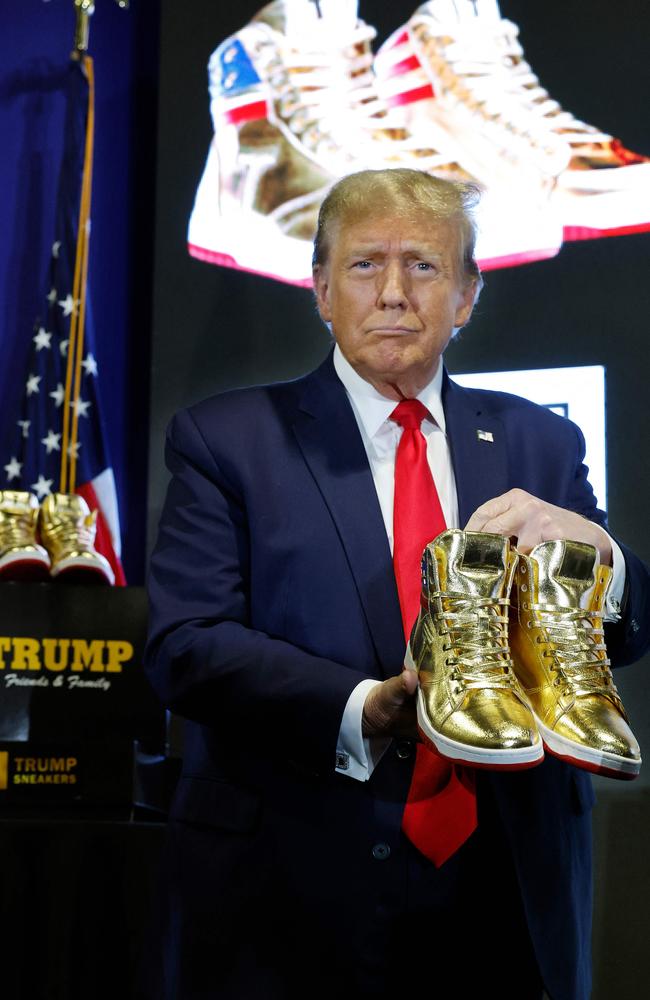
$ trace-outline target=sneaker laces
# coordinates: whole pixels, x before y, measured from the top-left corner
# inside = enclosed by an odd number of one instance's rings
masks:
[[[536,624],[545,630],[552,648],[544,650],[544,656],[554,658],[554,665],[550,668],[558,674],[558,685],[565,681],[573,694],[580,695],[598,694],[613,698],[619,705],[620,699],[612,675],[604,641],[603,612],[595,610],[571,609],[553,604],[528,603],[523,605],[524,610],[532,610],[536,616]],[[538,637],[540,643],[545,640]]]
[[[48,547],[55,547],[60,552],[75,550],[84,551],[94,551],[94,543],[96,531],[95,526],[95,520],[92,514],[86,516],[70,517],[63,518],[54,523],[50,522],[47,527],[46,540]]]
[[[444,44],[445,58],[489,117],[504,118],[508,127],[538,142],[550,153],[554,146],[557,156],[562,151],[559,142],[573,144],[610,142],[612,137],[579,120],[550,96],[524,58],[523,50],[518,40],[519,30],[516,24],[506,19],[488,25],[484,21],[474,24],[452,24],[436,30],[436,43],[448,38]],[[425,30],[426,36],[431,37],[431,18],[415,16],[413,26],[421,25]]]
[[[0,514],[0,548],[7,550],[35,545],[34,513],[18,513],[3,511]]]
[[[387,162],[396,160],[406,165],[416,159],[419,169],[430,170],[452,165],[451,159],[435,150],[421,147],[415,137],[404,128],[400,118],[390,111],[377,89],[370,43],[376,36],[375,29],[360,21],[348,35],[337,40],[336,45],[297,49],[282,35],[263,24],[256,28],[261,36],[257,52],[263,57],[266,42],[268,49],[267,75],[277,101],[280,114],[290,129],[306,146],[319,155],[347,150],[351,157],[365,165],[385,166]]]
[[[433,615],[439,635],[449,637],[443,644],[443,651],[453,653],[445,659],[446,665],[453,668],[453,673],[456,679],[463,682],[466,688],[513,688],[517,683],[509,650],[507,627],[508,622],[507,609],[510,604],[509,598],[479,598],[438,591],[431,595],[431,604],[440,599],[443,609]]]

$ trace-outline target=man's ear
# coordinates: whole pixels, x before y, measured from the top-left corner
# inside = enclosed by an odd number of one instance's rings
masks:
[[[454,321],[454,327],[455,331],[461,328],[469,322],[479,291],[476,282],[472,282],[462,289],[457,306]]]
[[[320,315],[323,321],[327,323],[331,321],[331,314],[329,290],[329,278],[327,265],[316,264],[313,269],[313,283],[317,306]]]

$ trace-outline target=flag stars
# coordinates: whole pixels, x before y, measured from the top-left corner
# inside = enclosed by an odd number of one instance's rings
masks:
[[[67,448],[67,456],[75,460],[79,458],[79,450],[81,446],[81,442],[76,441],[70,443]]]
[[[66,357],[69,344],[69,338],[61,341],[59,345],[60,353],[62,357]]]
[[[48,394],[54,401],[57,408],[60,408],[62,405],[64,397],[64,388],[62,384],[58,382],[56,389]]]
[[[45,327],[40,327],[37,333],[33,338],[33,341],[36,347],[37,351],[39,351],[45,348],[50,349],[51,345],[52,333],[45,330]]]
[[[54,241],[52,248],[52,256],[54,259],[58,259],[61,246],[61,241]]]
[[[46,437],[42,439],[42,444],[46,447],[48,456],[53,450],[60,451],[60,445],[61,433],[55,433],[51,428],[48,432]]]
[[[52,305],[56,302],[57,296],[57,290],[53,287],[50,291],[46,297],[48,302]]]
[[[29,429],[31,424],[31,420],[18,420],[17,423],[21,428],[22,435],[23,439],[29,438]]]
[[[39,386],[42,377],[34,374],[30,374],[27,381],[26,386],[27,395],[30,396],[39,392],[40,391]]]
[[[87,375],[97,376],[98,372],[98,368],[96,360],[93,355],[93,354],[89,352],[86,357],[81,363]]]
[[[36,493],[39,500],[42,500],[47,495],[51,493],[51,488],[53,483],[53,479],[47,479],[41,474],[38,478],[37,482],[32,484],[30,488]]]
[[[16,457],[12,457],[7,465],[4,466],[9,481],[20,477],[23,463],[19,462]]]
[[[58,303],[62,310],[64,318],[65,317],[69,316],[76,312],[78,301],[74,299],[72,295],[68,294],[63,300],[59,300]]]
[[[76,416],[88,417],[88,412],[87,412],[91,405],[91,401],[85,401],[78,397],[76,400],[71,401],[70,405]]]

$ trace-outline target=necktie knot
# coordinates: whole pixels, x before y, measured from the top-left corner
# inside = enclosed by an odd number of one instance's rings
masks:
[[[396,422],[405,429],[419,429],[424,418],[430,416],[428,411],[422,402],[417,399],[408,399],[400,402],[390,414],[390,419]]]

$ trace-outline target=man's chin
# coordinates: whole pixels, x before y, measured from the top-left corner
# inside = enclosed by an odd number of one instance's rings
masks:
[[[353,366],[361,377],[377,387],[384,385],[399,387],[400,391],[399,395],[413,395],[431,381],[436,373],[439,359],[425,359],[406,351],[383,351],[368,358],[361,358]]]

